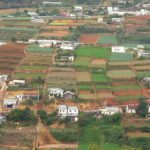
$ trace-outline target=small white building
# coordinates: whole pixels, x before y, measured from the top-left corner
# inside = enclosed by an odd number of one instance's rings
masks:
[[[126,48],[122,46],[112,46],[111,50],[113,51],[111,52],[124,53],[126,52]]]
[[[106,115],[113,115],[117,113],[122,113],[122,109],[116,106],[117,107],[113,106],[108,106],[103,109],[101,109],[101,114]]]
[[[8,79],[8,75],[0,75],[0,82],[6,82]]]
[[[31,22],[42,23],[46,22],[45,21],[44,19],[40,18],[31,18]]]
[[[103,17],[98,17],[97,20],[98,23],[102,23],[104,21]]]
[[[136,109],[132,107],[128,106],[126,106],[125,112],[129,114],[135,114],[136,113]]]
[[[124,20],[124,18],[112,18],[112,22],[117,23],[122,23]]]
[[[3,103],[3,107],[6,108],[10,108],[11,109],[16,108],[17,104],[17,100],[15,99],[4,99]]]
[[[146,58],[150,58],[150,51],[139,50],[137,53],[137,57],[140,58],[141,57]]]
[[[76,49],[77,45],[78,44],[72,43],[62,43],[60,47],[60,49],[64,50],[68,50],[72,51]]]
[[[63,118],[67,117],[68,109],[67,111],[67,106],[65,105],[59,105],[58,108],[58,116]]]
[[[81,6],[75,6],[73,7],[74,11],[82,11],[83,9],[83,7]]]
[[[1,123],[6,121],[6,117],[4,115],[0,114],[0,125]]]
[[[52,98],[56,97],[60,97],[63,98],[64,90],[60,88],[49,88],[48,90],[49,94],[49,97],[54,97]]]
[[[77,120],[78,122],[78,117],[79,111],[77,107],[78,106],[71,106],[63,105],[59,105],[58,108],[58,115],[60,118],[64,118],[67,117],[71,118],[71,120],[76,122]]]
[[[0,41],[0,46],[5,45],[8,43]]]
[[[26,84],[26,81],[24,80],[12,80],[14,81],[10,81],[9,84],[11,86],[22,86]]]

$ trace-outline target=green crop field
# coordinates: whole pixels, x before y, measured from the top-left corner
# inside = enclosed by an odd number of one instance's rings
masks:
[[[31,78],[38,78],[40,76],[42,78],[46,77],[45,76],[45,74],[39,73],[16,73],[12,76],[15,78],[24,78],[22,79]]]
[[[78,88],[80,90],[92,90],[92,86],[90,85],[79,85]]]
[[[109,34],[111,35],[101,35],[100,38],[99,43],[102,44],[111,44],[116,45],[117,43],[117,39],[116,35],[111,34],[113,35]]]
[[[28,28],[22,28],[8,27],[0,27],[0,31],[15,31],[20,32],[18,31],[23,32],[36,32],[36,29]]]
[[[110,59],[110,61],[127,61],[127,62],[132,60],[133,58],[132,54],[128,53],[112,53]]]
[[[96,89],[101,90],[99,89],[107,90],[111,90],[111,86],[103,85],[96,85]]]
[[[109,81],[108,77],[104,74],[92,74],[92,77],[93,81],[98,82],[109,82]]]
[[[81,66],[85,67],[89,67],[89,66],[91,59],[90,57],[77,57],[74,62],[74,66],[78,66],[77,67]]]
[[[28,65],[30,66],[25,65],[21,65],[21,67],[20,65],[18,69],[40,69],[41,70],[48,69],[48,66],[32,66]]]
[[[137,90],[142,88],[138,85],[125,85],[123,86],[113,86],[112,89],[113,91],[122,90]]]
[[[91,57],[94,58],[92,57],[99,58],[103,58],[108,59],[110,57],[110,53],[111,53],[110,49],[101,47],[97,47],[87,46],[81,46],[83,47],[79,47],[76,52],[77,56]]]
[[[115,79],[119,78],[117,79],[122,78],[126,79],[131,78],[135,78],[136,76],[134,72],[130,70],[111,70],[107,72],[107,76],[111,78],[117,78]]]
[[[119,102],[123,102],[133,100],[137,100],[144,97],[142,96],[144,95],[139,95],[141,94],[137,95],[128,95],[120,96],[116,97],[117,101]]]
[[[150,77],[150,72],[137,72],[136,75],[137,73],[137,78],[142,79],[145,77]]]
[[[47,52],[52,52],[52,48],[48,47],[49,48],[44,48],[40,47],[37,45],[34,44],[30,46],[27,48],[28,53],[29,52],[44,52],[49,53]]]

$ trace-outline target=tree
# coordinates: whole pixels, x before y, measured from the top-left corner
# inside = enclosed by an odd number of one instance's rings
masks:
[[[42,122],[45,123],[45,122],[47,118],[47,112],[44,110],[38,110],[37,113],[39,116]]]
[[[140,100],[139,106],[138,106],[137,110],[137,114],[139,114],[139,116],[143,117],[147,117],[146,116],[148,113],[148,106],[147,102],[143,101],[145,100]]]

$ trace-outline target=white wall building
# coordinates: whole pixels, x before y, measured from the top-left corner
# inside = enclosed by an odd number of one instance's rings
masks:
[[[125,112],[129,114],[135,114],[136,113],[136,109],[128,106],[126,106]]]
[[[15,99],[4,99],[3,103],[3,107],[6,108],[10,108],[11,109],[16,108],[17,102],[17,100]]]
[[[0,75],[0,82],[4,82],[8,80],[8,75]]]
[[[76,49],[77,45],[78,44],[70,43],[62,43],[60,47],[60,49],[65,50],[71,50],[72,51]]]
[[[112,46],[111,50],[113,51],[111,52],[124,53],[125,53],[126,49],[125,47],[121,46]]]
[[[48,89],[49,95],[50,98],[52,95],[53,99],[55,97],[59,97],[63,98],[63,96],[64,90],[59,88],[50,88]]]
[[[77,107],[78,106],[71,106],[63,105],[59,105],[58,108],[58,116],[62,118],[69,117],[74,121],[78,121],[78,117],[79,111]]]
[[[12,80],[14,81],[10,81],[9,84],[11,86],[22,86],[26,84],[26,81],[24,80]]]
[[[122,113],[122,109],[118,107],[112,106],[108,107],[110,106],[108,106],[103,109],[101,109],[101,114],[106,115],[113,115],[117,113]]]

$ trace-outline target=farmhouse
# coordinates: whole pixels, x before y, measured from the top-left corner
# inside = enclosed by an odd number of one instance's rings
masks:
[[[112,18],[112,22],[117,23],[122,23],[124,20],[124,18]]]
[[[135,108],[130,106],[126,106],[126,108],[125,112],[129,114],[135,114],[136,113],[136,109]]]
[[[112,46],[111,50],[113,51],[111,52],[124,53],[125,53],[126,49],[125,47],[121,46]]]
[[[9,84],[11,86],[23,86],[27,83],[26,82],[25,80],[12,80],[14,81],[10,81]]]
[[[42,3],[45,5],[62,5],[62,2],[50,2],[46,1]]]
[[[41,18],[42,19],[38,18],[31,18],[31,22],[42,23],[46,22],[45,21],[45,20]]]
[[[60,118],[64,118],[67,117],[71,118],[72,121],[78,121],[78,114],[79,112],[77,107],[75,106],[60,105],[58,107],[58,115]]]
[[[76,49],[77,45],[76,43],[62,43],[60,47],[60,49],[64,50],[68,50],[72,51]]]
[[[6,108],[10,108],[11,109],[16,108],[17,102],[17,100],[15,99],[4,99],[3,103],[3,107]]]
[[[101,109],[101,114],[106,115],[112,115],[118,113],[122,113],[122,109],[118,107],[112,106],[108,106],[108,107],[103,108],[105,109]]]
[[[8,80],[8,75],[0,75],[0,82],[4,82]]]
[[[49,95],[49,97],[54,97],[52,98],[56,97],[59,97],[63,98],[63,96],[64,90],[59,88],[50,88],[48,89]]]

